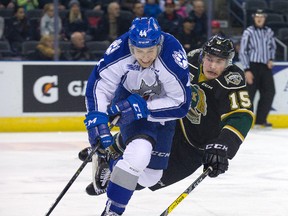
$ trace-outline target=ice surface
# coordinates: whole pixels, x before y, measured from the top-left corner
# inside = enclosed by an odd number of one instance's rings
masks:
[[[214,179],[208,177],[183,200],[169,215],[182,216],[186,215],[203,216],[288,216],[288,129],[274,129],[269,131],[265,130],[252,130],[236,156],[230,163],[230,168],[227,173]],[[77,157],[78,152],[83,148],[88,146],[86,133],[0,133],[0,216],[44,216],[81,164]],[[89,196],[84,192],[91,179],[91,164],[88,164],[52,212],[50,216],[99,216],[104,208],[106,195],[95,197]],[[156,216],[161,214],[199,175],[203,171],[199,169],[196,173],[184,180],[167,188],[153,192],[147,189],[135,192],[125,212],[125,216]]]

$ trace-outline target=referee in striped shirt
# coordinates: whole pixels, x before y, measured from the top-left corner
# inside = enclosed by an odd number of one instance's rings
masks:
[[[253,18],[254,24],[245,29],[242,36],[241,41],[239,54],[239,58],[244,68],[247,85],[251,100],[253,101],[256,91],[259,90],[260,94],[260,98],[258,103],[256,116],[255,127],[272,127],[272,124],[267,122],[267,117],[271,108],[273,100],[275,93],[275,88],[272,71],[273,61],[275,57],[276,45],[274,37],[274,33],[271,28],[265,26],[267,14],[258,9],[252,16]]]

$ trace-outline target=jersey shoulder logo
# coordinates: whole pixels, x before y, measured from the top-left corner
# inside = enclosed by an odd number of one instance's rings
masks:
[[[174,51],[172,55],[172,56],[174,59],[174,60],[181,68],[186,69],[188,66],[188,62],[186,56],[186,54],[181,50],[177,51]]]
[[[122,41],[123,40],[119,39],[117,40],[116,40],[111,44],[110,45],[106,51],[105,53],[108,55],[109,55],[115,51],[119,48],[120,48],[120,43],[121,45]]]
[[[241,75],[237,72],[229,72],[228,74],[224,76],[226,83],[229,84],[231,83],[235,85],[239,85],[243,79]]]
[[[195,49],[191,51],[187,54],[187,57],[192,57],[196,54],[201,52],[202,49],[200,47],[199,49]]]

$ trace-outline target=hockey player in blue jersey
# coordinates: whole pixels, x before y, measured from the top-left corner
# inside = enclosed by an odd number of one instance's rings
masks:
[[[92,147],[96,146],[99,139],[101,148],[108,151],[114,141],[108,126],[109,117],[121,115],[117,124],[120,128],[122,139],[126,146],[122,157],[113,163],[111,176],[107,190],[108,199],[102,216],[114,215],[112,216],[122,215],[138,184],[144,187],[149,187],[156,184],[162,176],[163,169],[167,168],[174,131],[177,119],[184,117],[188,112],[191,100],[191,94],[188,65],[185,52],[180,44],[173,36],[162,31],[156,19],[143,17],[134,19],[129,31],[114,41],[107,50],[104,56],[97,64],[89,77],[86,92],[86,99],[87,113],[84,122],[88,132],[89,141]]]
[[[254,115],[251,110],[252,106],[247,89],[245,79],[244,73],[240,68],[233,64],[231,64],[235,51],[231,40],[216,35],[212,37],[205,43],[201,49],[194,50],[188,53],[188,62],[190,71],[192,92],[191,97],[191,106],[188,113],[184,118],[177,120],[168,167],[164,171],[160,181],[155,185],[149,188],[154,191],[178,182],[194,173],[199,167],[203,166],[204,170],[210,165],[213,169],[208,176],[215,177],[228,171],[229,161],[233,159],[248,133],[254,119]],[[104,168],[108,166],[106,160],[102,160],[95,174],[96,187],[94,188],[89,185],[86,190],[89,195],[98,195],[102,194],[109,179],[109,170]],[[120,156],[126,145],[122,141],[120,132],[115,137],[113,148]],[[81,151],[82,155],[82,160],[86,158],[87,154],[87,149]],[[137,188],[141,188],[139,184]]]

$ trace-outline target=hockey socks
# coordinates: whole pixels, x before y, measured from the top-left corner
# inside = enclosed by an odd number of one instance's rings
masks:
[[[126,206],[128,203],[133,194],[134,191],[129,190],[122,187],[110,181],[108,185],[107,191],[108,201],[107,200],[105,211],[108,212],[114,212],[120,215],[122,215],[125,210]]]

